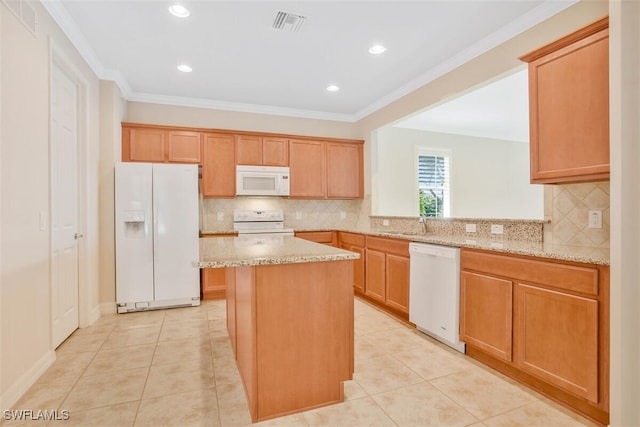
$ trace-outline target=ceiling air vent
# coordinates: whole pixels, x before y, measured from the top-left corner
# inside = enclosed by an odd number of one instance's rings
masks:
[[[271,27],[275,30],[291,32],[300,32],[307,18],[304,16],[278,11]]]

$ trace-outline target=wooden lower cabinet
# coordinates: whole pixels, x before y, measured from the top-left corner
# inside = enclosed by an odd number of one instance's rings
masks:
[[[409,293],[409,254],[408,250],[409,242],[405,240],[382,238],[367,235],[365,257],[365,278],[364,295],[386,308],[391,312],[408,321]]]
[[[506,361],[512,361],[512,301],[513,285],[512,281],[493,277],[477,273],[462,271],[460,286],[460,339],[469,345],[473,345],[494,356]]]
[[[228,316],[234,319],[227,324],[239,372],[244,386],[251,417],[254,422],[341,402],[344,398],[343,382],[353,378],[354,360],[354,309],[353,290],[349,278],[353,264],[351,260],[234,267],[231,271],[234,277],[227,282],[233,290],[227,299]]]
[[[603,425],[609,424],[609,267],[512,255],[504,255],[482,250],[462,249],[461,254],[461,338],[467,345],[467,354],[502,372]]]
[[[295,237],[311,241],[318,243],[326,244],[332,246],[337,247],[338,245],[336,237],[336,232],[332,231],[311,231],[307,232],[295,232]]]
[[[202,270],[202,276],[201,280],[202,300],[221,299],[225,298],[226,282],[226,268],[207,268]]]
[[[386,256],[384,252],[368,249],[366,251],[366,259],[365,263],[366,267],[366,282],[365,295],[384,303],[386,302]]]
[[[565,389],[594,403],[598,403],[598,301],[593,299],[517,283],[515,294],[515,313],[516,365],[522,370],[537,376],[560,388]]]

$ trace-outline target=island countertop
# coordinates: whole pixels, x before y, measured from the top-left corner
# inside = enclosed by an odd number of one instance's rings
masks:
[[[199,238],[200,260],[192,262],[195,268],[220,268],[244,266],[282,264],[329,261],[349,260],[358,259],[360,254],[290,236],[280,236],[274,239],[266,239],[258,243],[242,236],[235,237]]]

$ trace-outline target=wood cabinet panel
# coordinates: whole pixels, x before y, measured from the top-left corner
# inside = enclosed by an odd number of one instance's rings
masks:
[[[203,137],[203,156],[202,179],[202,191],[203,197],[234,197],[236,189],[235,182],[235,167],[236,163],[235,158],[235,141],[233,135],[206,133]]]
[[[405,313],[408,313],[409,303],[409,272],[410,265],[408,257],[400,256],[392,254],[386,254],[386,300],[387,304]]]
[[[307,240],[332,246],[337,246],[336,235],[334,231],[312,231],[310,232],[295,232],[295,237],[301,238]]]
[[[339,231],[338,233],[338,239],[341,244],[347,244],[356,246],[361,247],[365,247],[365,234],[361,234]]]
[[[129,128],[129,157],[125,160],[144,162],[166,162],[166,133],[163,129],[143,128]]]
[[[168,131],[168,147],[167,149],[169,162],[192,163],[201,163],[201,132],[183,131]]]
[[[374,249],[388,253],[392,253],[398,255],[409,257],[409,242],[406,240],[376,237],[372,236],[368,236],[366,240],[366,244],[368,249]]]
[[[345,198],[350,199],[363,197],[363,148],[361,144],[349,144],[327,143],[326,147],[327,165],[327,198]]]
[[[236,336],[236,291],[235,287],[236,273],[235,268],[229,267],[225,276],[225,285],[226,289],[225,293],[226,299],[226,315],[227,329],[231,343],[234,355],[237,355]]]
[[[578,292],[593,295],[598,295],[598,285],[599,277],[597,268],[524,258],[513,256],[507,256],[486,252],[466,250],[461,252],[461,262],[466,270],[472,270],[515,279],[574,292]]]
[[[268,166],[289,166],[289,140],[286,138],[264,137],[262,141],[262,164]]]
[[[226,282],[226,269],[222,268],[208,268],[206,269],[202,269],[202,292],[203,300],[220,299],[225,298]]]
[[[517,283],[515,294],[516,332],[515,330],[516,364],[523,370],[539,377],[550,383],[589,400],[598,403],[598,301],[591,299]]]
[[[365,262],[366,276],[365,295],[366,295],[381,302],[386,302],[386,257],[384,252],[368,249],[366,249],[365,254],[366,255]]]
[[[469,345],[473,345],[500,359],[507,361],[512,361],[512,321],[513,309],[512,304],[513,282],[481,274],[462,271],[461,275],[460,304],[460,339]]]
[[[609,179],[609,79],[608,20],[604,19],[578,32],[578,36],[572,34],[552,44],[552,48],[544,47],[520,58],[529,63],[531,170],[531,181],[535,183],[577,182]]]
[[[244,165],[262,165],[262,138],[258,136],[239,135],[236,136],[237,152],[237,164]]]
[[[251,135],[239,135],[236,137],[237,149],[237,163],[243,165],[276,166],[289,166],[288,138],[267,137],[263,137]]]
[[[362,293],[365,291],[365,250],[363,247],[359,247],[345,244],[340,247],[342,248],[359,254],[360,258],[354,261],[353,279],[353,283],[354,289]]]
[[[326,194],[326,174],[325,145],[323,141],[290,140],[289,145],[290,179],[290,196],[302,198],[325,198]]]

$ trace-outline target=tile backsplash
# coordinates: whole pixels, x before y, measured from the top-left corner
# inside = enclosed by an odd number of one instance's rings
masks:
[[[552,221],[545,226],[545,241],[555,244],[609,248],[610,244],[610,182],[601,182],[559,185],[550,185],[545,188],[545,216]],[[602,228],[588,228],[588,213],[591,209],[602,211]]]
[[[237,197],[233,199],[201,199],[200,205],[201,213],[200,218],[201,222],[200,228],[203,233],[225,232],[233,229],[233,210],[238,209],[283,209],[285,218],[285,226],[298,230],[323,229],[351,229],[358,230],[369,226],[370,198],[366,197],[362,200],[314,200],[290,199],[275,197]]]

